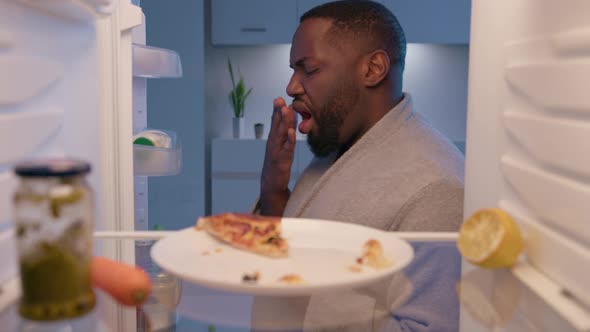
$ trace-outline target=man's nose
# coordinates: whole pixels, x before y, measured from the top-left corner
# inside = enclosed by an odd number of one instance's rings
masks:
[[[293,74],[288,84],[286,89],[286,93],[291,97],[295,97],[299,95],[302,95],[304,91],[303,87],[296,74]]]

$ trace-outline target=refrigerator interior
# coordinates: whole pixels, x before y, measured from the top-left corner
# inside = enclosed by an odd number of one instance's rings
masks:
[[[466,161],[465,217],[483,207],[501,207],[513,215],[524,233],[526,244],[526,258],[520,268],[515,268],[514,273],[528,280],[529,286],[543,296],[559,315],[581,330],[589,328],[590,284],[586,279],[590,272],[590,227],[588,223],[590,192],[590,96],[586,91],[590,70],[590,3],[586,1],[531,1],[495,1],[475,0],[472,5],[468,105]],[[555,287],[537,287],[545,281]]]

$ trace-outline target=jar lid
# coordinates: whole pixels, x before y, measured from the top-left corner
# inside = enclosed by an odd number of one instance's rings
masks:
[[[17,175],[24,177],[64,177],[82,175],[86,174],[92,169],[89,163],[83,161],[71,159],[48,159],[46,160],[35,160],[27,161],[17,164],[14,170]]]

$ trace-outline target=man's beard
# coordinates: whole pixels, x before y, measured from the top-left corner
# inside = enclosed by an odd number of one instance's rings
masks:
[[[345,117],[348,112],[330,109],[327,107],[316,117],[317,129],[318,127],[317,133],[314,132],[310,132],[307,137],[307,142],[314,155],[318,157],[324,157],[339,149],[339,141],[340,127],[344,121]]]
[[[334,93],[322,109],[314,115],[314,119],[317,125],[317,132],[309,132],[307,138],[307,142],[311,150],[316,157],[324,157],[340,149],[340,144],[339,140],[341,128],[346,118],[358,101],[358,91],[350,84],[343,83]]]

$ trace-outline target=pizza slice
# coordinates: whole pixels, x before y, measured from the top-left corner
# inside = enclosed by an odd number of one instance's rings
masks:
[[[196,227],[203,229],[216,238],[226,242],[237,248],[272,257],[286,257],[288,252],[288,244],[286,240],[281,237],[281,217],[269,217],[256,215],[233,213],[223,213],[199,218]]]

